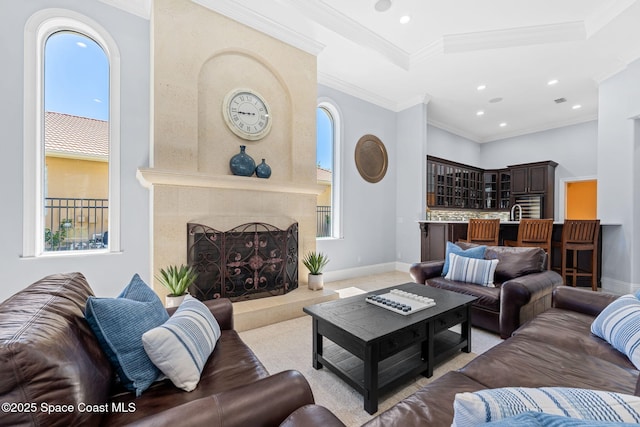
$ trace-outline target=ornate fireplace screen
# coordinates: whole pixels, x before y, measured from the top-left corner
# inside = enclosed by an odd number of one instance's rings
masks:
[[[188,263],[196,268],[199,276],[189,290],[192,295],[201,300],[206,300],[224,297],[236,301],[240,301],[284,294],[298,287],[298,224],[294,223],[285,230],[263,223],[247,223],[223,232],[201,224],[187,223],[188,251]]]

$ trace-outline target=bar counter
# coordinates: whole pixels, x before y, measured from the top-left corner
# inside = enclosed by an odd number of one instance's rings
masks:
[[[456,242],[459,240],[465,240],[467,235],[468,221],[450,221],[424,220],[419,221],[421,236],[421,261],[444,260],[446,249],[446,242]],[[520,221],[501,221],[500,225],[499,244],[502,245],[505,240],[517,240],[518,226]],[[553,226],[552,241],[561,241],[562,235],[563,221],[555,221]],[[598,284],[600,285],[601,270],[602,237],[602,227],[606,225],[617,225],[615,224],[601,224],[600,236],[598,242]],[[590,257],[589,252],[583,251],[579,254],[578,261],[578,266],[586,266],[590,265]],[[552,261],[552,266],[559,266],[561,262],[560,251],[552,249],[551,259]]]

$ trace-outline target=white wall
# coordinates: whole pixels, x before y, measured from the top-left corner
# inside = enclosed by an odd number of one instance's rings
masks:
[[[640,127],[638,123],[640,115],[640,61],[636,61],[618,74],[601,83],[599,93],[599,130],[597,154],[598,162],[598,217],[610,222],[619,222],[622,227],[610,227],[603,236],[603,267],[602,278],[603,285],[619,292],[628,292],[640,288],[640,231],[638,225],[640,218],[640,199],[638,192],[640,185],[640,169],[638,165],[640,154]]]
[[[428,131],[427,151],[428,155],[458,162],[471,166],[482,167],[480,162],[481,144],[437,127],[429,124]]]
[[[342,154],[343,236],[339,239],[318,239],[317,250],[325,253],[331,258],[326,270],[328,279],[334,280],[338,275],[330,276],[333,272],[393,262],[395,258],[396,226],[396,172],[397,159],[396,114],[390,111],[323,85],[318,86],[318,97],[331,100],[342,113],[341,122],[343,126]],[[355,165],[354,152],[357,141],[365,134],[374,134],[385,144],[389,159],[386,176],[379,183],[369,183],[360,176]]]
[[[401,263],[408,264],[420,261],[420,232],[418,220],[425,219],[426,201],[426,155],[428,131],[427,118],[427,105],[422,103],[397,113],[397,161],[396,165],[397,173],[396,206],[396,260]]]
[[[0,122],[3,132],[0,160],[1,199],[4,207],[0,212],[0,224],[3,224],[0,242],[0,268],[7,279],[0,288],[0,302],[45,275],[60,272],[80,271],[85,274],[95,293],[101,296],[115,296],[137,271],[145,280],[149,280],[149,192],[140,186],[135,177],[137,167],[148,165],[149,140],[150,82],[149,57],[149,22],[95,0],[29,0],[29,1],[0,1],[0,14],[2,21],[0,28],[0,55],[3,59],[0,69],[0,91],[2,98],[0,105]],[[117,254],[54,257],[22,259],[22,198],[23,154],[24,25],[34,12],[46,8],[64,8],[83,14],[97,22],[107,30],[116,41],[121,55],[121,210],[121,253]]]
[[[540,161],[552,160],[558,163],[555,175],[555,218],[559,219],[559,211],[564,205],[559,199],[559,186],[562,179],[575,177],[596,176],[598,172],[597,165],[598,125],[597,120],[584,123],[548,130],[481,144],[480,167],[487,169],[499,169],[510,165]]]

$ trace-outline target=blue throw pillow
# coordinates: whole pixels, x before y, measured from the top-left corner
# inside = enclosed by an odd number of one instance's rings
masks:
[[[617,422],[636,423],[640,422],[640,397],[636,396],[606,391],[560,387],[527,388],[523,387],[507,387],[503,388],[481,390],[476,392],[466,392],[456,394],[454,402],[454,416],[452,427],[469,427],[481,425],[486,422],[502,420],[527,412],[537,412],[584,420],[602,422]]]
[[[495,287],[493,282],[495,271],[499,261],[496,259],[489,260],[466,257],[453,254],[449,254],[450,264],[449,270],[445,278],[450,280],[476,284],[488,287]]]
[[[477,259],[484,259],[485,253],[487,247],[483,245],[470,248],[466,250],[463,249],[451,242],[447,242],[446,245],[445,263],[442,272],[442,276],[445,276],[449,272],[450,259],[449,255],[452,253],[461,256]]]
[[[139,396],[162,374],[150,360],[143,347],[142,340],[142,334],[166,322],[169,318],[168,314],[161,301],[155,293],[136,273],[131,281],[117,298],[104,298],[88,297],[85,309],[85,316],[101,347],[114,367],[124,387],[134,392]]]
[[[640,302],[636,296],[629,294],[620,297],[605,307],[592,323],[591,328],[591,332],[595,335],[603,339],[619,351],[626,355],[636,368],[640,369]]]

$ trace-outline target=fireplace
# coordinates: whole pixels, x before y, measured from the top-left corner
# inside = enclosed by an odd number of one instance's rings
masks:
[[[227,231],[220,231],[205,225],[193,223],[187,223],[187,254],[188,264],[195,267],[199,275],[189,290],[192,295],[201,300],[220,298],[230,298],[233,302],[285,294],[298,287],[298,224],[294,223],[284,230],[266,223],[250,222],[233,228]]]

